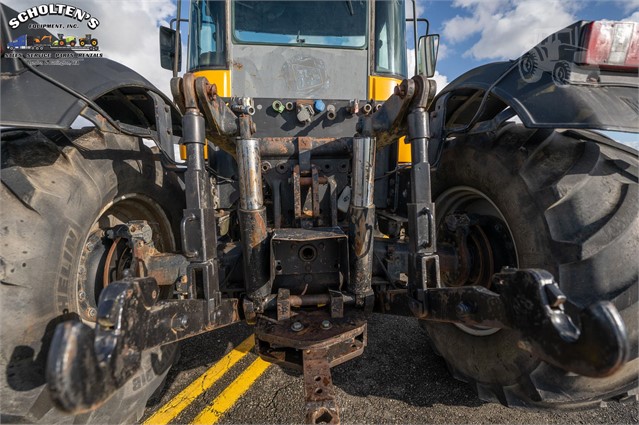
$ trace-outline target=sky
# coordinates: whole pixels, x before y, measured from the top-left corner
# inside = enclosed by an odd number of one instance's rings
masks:
[[[440,34],[440,48],[435,78],[439,91],[448,83],[465,72],[484,63],[517,58],[548,35],[578,20],[633,20],[639,22],[639,0],[582,1],[578,0],[417,0],[417,17],[426,17],[430,22],[430,32]],[[101,50],[106,57],[121,62],[139,72],[167,94],[172,73],[159,67],[158,27],[167,24],[176,14],[176,0],[74,0],[66,3],[82,8],[100,20],[100,27],[90,32],[99,39]],[[48,2],[40,0],[1,0],[15,9],[22,10],[28,7]],[[408,31],[409,69],[413,69],[412,32]],[[188,0],[183,0],[183,17],[187,17]],[[50,17],[40,21],[44,23],[60,21]],[[183,25],[183,42],[186,43],[187,26]],[[412,8],[407,0],[407,9],[412,13]]]

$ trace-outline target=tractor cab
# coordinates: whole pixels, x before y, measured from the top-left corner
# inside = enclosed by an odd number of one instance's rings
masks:
[[[207,78],[211,84],[216,84],[219,94],[225,97],[236,96],[258,98],[294,98],[332,100],[370,99],[380,101],[387,99],[397,84],[408,75],[406,41],[406,14],[404,1],[377,0],[373,1],[260,1],[214,0],[210,1],[192,1],[190,5],[188,45],[188,71]],[[175,49],[163,49],[163,67],[172,68]],[[164,41],[166,47],[172,43]]]

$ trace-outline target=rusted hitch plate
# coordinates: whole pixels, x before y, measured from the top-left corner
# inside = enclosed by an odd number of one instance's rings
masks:
[[[312,424],[323,423],[338,424],[340,420],[331,377],[330,368],[347,361],[362,354],[367,342],[366,337],[366,322],[364,314],[357,311],[348,311],[343,318],[332,317],[328,309],[309,311],[301,310],[289,319],[279,321],[262,315],[258,320],[256,327],[257,352],[265,360],[282,365],[303,370],[306,405],[306,422]]]
[[[304,350],[303,355],[304,371],[304,386],[306,405],[306,423],[311,424],[317,424],[321,423],[332,424],[339,424],[340,422],[338,407],[335,401],[335,395],[328,359],[328,349],[318,349],[314,350]]]
[[[268,361],[297,369],[302,369],[303,365],[302,351],[307,350],[315,350],[326,349],[328,362],[330,367],[336,366],[362,354],[366,344],[366,322],[363,315],[355,314],[341,318],[332,318],[327,310],[308,311],[302,311],[288,320],[278,322],[261,316],[256,325],[256,337],[258,341],[258,354],[264,359]]]

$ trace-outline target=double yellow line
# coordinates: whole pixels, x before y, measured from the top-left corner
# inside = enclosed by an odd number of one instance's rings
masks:
[[[203,393],[210,388],[220,379],[237,363],[241,360],[251,351],[255,344],[253,334],[212,366],[204,373],[146,420],[143,424],[156,425],[165,425],[171,423],[177,416]],[[250,387],[271,365],[259,358],[254,361],[204,409],[198,414],[192,423],[197,424],[215,424],[227,410],[231,408]]]

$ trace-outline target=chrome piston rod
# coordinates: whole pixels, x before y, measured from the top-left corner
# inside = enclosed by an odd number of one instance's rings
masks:
[[[363,137],[357,136],[353,138],[352,191],[349,219],[350,277],[348,288],[351,293],[355,295],[357,305],[369,307],[372,302],[371,298],[373,293],[371,285],[375,214],[375,208],[373,199],[374,189],[375,155],[375,139],[370,137]]]
[[[267,242],[268,237],[266,212],[263,202],[261,164],[259,140],[248,138],[238,138],[236,150],[239,173],[240,205],[239,214],[243,254],[245,286],[248,297],[258,305],[270,294],[269,275],[268,265],[269,257]]]

